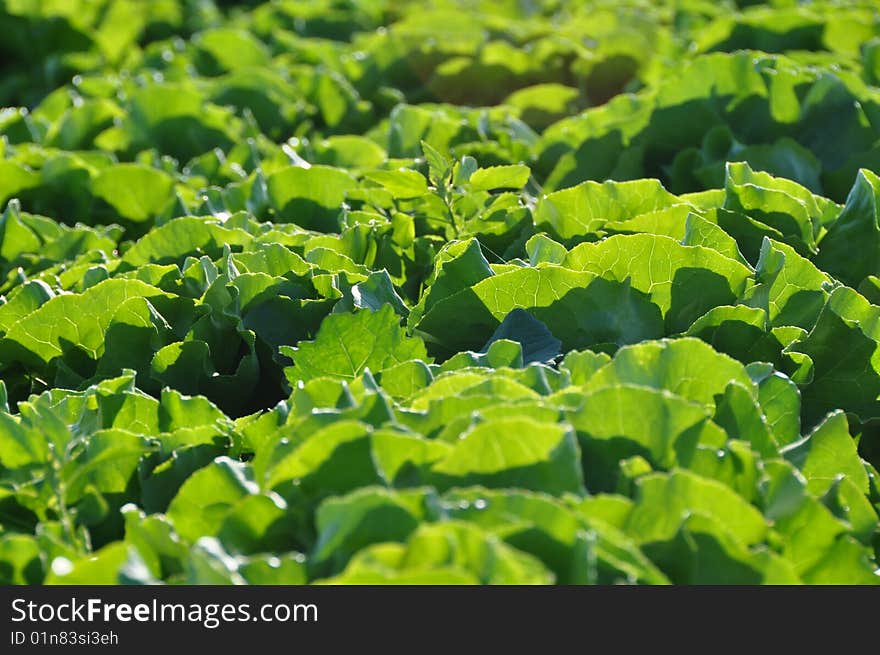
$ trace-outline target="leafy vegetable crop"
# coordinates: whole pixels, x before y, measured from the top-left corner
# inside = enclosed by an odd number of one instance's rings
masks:
[[[0,13],[0,343],[0,581],[7,583],[713,583],[879,583],[880,518],[880,8],[876,1],[586,0],[581,2],[306,0],[253,3],[112,0],[6,1]]]

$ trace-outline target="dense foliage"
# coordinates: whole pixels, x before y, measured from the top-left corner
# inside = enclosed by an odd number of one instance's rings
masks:
[[[8,583],[799,583],[877,583],[880,535],[880,176],[880,7],[876,0],[773,1],[691,0],[427,0],[286,0],[258,5],[197,0],[4,0],[0,10],[0,286],[0,581]]]

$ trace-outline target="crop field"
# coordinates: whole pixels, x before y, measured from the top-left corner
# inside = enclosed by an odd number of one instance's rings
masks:
[[[201,0],[1,0],[0,16],[0,584],[878,584],[880,577],[880,0],[284,0],[266,3]]]

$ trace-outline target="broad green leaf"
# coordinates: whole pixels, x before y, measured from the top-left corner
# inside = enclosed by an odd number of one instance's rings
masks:
[[[128,299],[135,297],[154,299],[170,298],[167,294],[156,288],[135,280],[116,280],[110,279],[100,283],[80,294],[68,294],[56,296],[11,326],[0,345],[0,360],[7,362],[20,361],[28,365],[41,368],[74,349],[93,359],[98,359],[103,349],[105,332],[117,308]]]
[[[746,292],[744,298],[745,304],[763,309],[767,314],[771,326],[796,326],[809,330],[814,324],[833,286],[832,279],[787,245],[764,238],[755,274],[757,284]]]
[[[409,325],[414,326],[436,303],[481,281],[494,275],[480,247],[480,243],[475,239],[447,244],[436,256],[433,270],[425,285],[426,289],[410,314]]]
[[[716,396],[716,410],[712,420],[726,431],[731,439],[737,439],[749,443],[752,449],[766,459],[778,457],[779,447],[765,418],[760,405],[754,394],[754,390],[736,382],[730,382],[722,395]]]
[[[724,208],[747,214],[778,230],[787,237],[799,240],[808,251],[815,252],[816,235],[821,225],[829,221],[838,211],[838,205],[823,198],[816,196],[800,185],[784,178],[778,178],[763,172],[754,171],[745,163],[729,163],[726,168],[725,197]]]
[[[573,106],[577,104],[580,94],[579,90],[556,83],[541,83],[521,89],[514,92],[505,99],[504,104],[519,108],[524,121],[536,129],[541,129],[555,121],[571,114]]]
[[[18,287],[15,293],[10,295],[9,301],[4,304],[0,305],[0,331],[5,332],[18,321],[37,309],[56,295],[47,284],[38,280],[33,280]]]
[[[767,331],[767,314],[765,310],[741,305],[732,306],[722,305],[710,310],[692,324],[684,334],[700,338],[718,351],[735,358],[744,363],[761,361],[779,364],[782,350],[784,346],[773,332]]]
[[[468,181],[470,188],[475,191],[485,191],[505,188],[510,189],[522,189],[528,181],[530,174],[528,166],[520,165],[496,166],[477,169],[470,177]]]
[[[666,191],[658,180],[639,180],[627,182],[610,181],[603,183],[589,181],[542,197],[535,209],[534,219],[538,229],[545,230],[558,239],[566,241],[585,236],[600,229],[605,222],[623,220],[678,203],[678,199]]]
[[[605,353],[598,353],[588,350],[583,351],[569,351],[563,360],[561,368],[567,370],[571,377],[571,384],[577,386],[585,384],[592,375],[610,361],[610,356]]]
[[[454,519],[469,521],[499,535],[509,544],[540,559],[555,575],[559,584],[611,584],[623,580],[662,584],[666,582],[665,578],[630,540],[612,526],[596,518],[588,520],[586,527],[580,516],[564,507],[557,499],[539,493],[517,490],[499,491],[479,488],[450,491],[441,498],[443,510]]]
[[[393,171],[378,170],[366,173],[365,177],[387,189],[395,198],[406,199],[418,198],[428,193],[427,181],[421,173],[406,168]]]
[[[418,391],[429,385],[433,379],[433,375],[427,364],[420,360],[412,360],[384,369],[379,375],[380,384],[385,392],[396,398],[408,398]]]
[[[316,525],[318,536],[311,558],[313,565],[325,571],[339,571],[347,564],[349,559],[359,551],[370,544],[394,541],[404,541],[418,526],[425,517],[424,496],[423,492],[393,492],[378,488],[366,488],[338,498],[330,498],[322,503],[316,513]]]
[[[201,537],[191,548],[185,563],[184,579],[186,584],[195,585],[222,585],[245,584],[245,580],[239,572],[241,563],[238,558],[226,552],[219,540],[213,537]]]
[[[23,166],[11,161],[0,161],[0,185],[0,205],[4,205],[10,198],[14,197],[22,191],[39,185],[39,175]]]
[[[775,370],[772,366],[753,364],[748,367],[750,375],[758,386],[758,399],[768,425],[770,426],[776,441],[781,447],[800,439],[800,392],[797,386],[790,378]]]
[[[378,167],[387,160],[387,154],[381,146],[366,138],[354,135],[333,135],[315,144],[318,156],[317,163],[338,167],[369,168]]]
[[[789,345],[785,352],[800,353],[809,356],[812,367],[812,378],[802,390],[802,406],[805,427],[812,427],[829,412],[839,408],[853,413],[864,421],[880,416],[880,405],[877,400],[880,395],[880,355],[877,348],[880,337],[880,309],[870,304],[854,291],[846,287],[840,287],[832,292],[808,336]]]
[[[378,545],[362,550],[340,577],[330,580],[335,583],[371,583],[397,581],[415,583],[449,583],[457,579],[459,583],[469,581],[485,584],[547,584],[553,581],[553,575],[535,558],[511,547],[485,533],[477,527],[464,522],[450,522],[439,524],[424,524],[403,545],[392,547]]]
[[[504,319],[482,350],[487,352],[498,340],[509,340],[520,344],[523,363],[551,361],[559,355],[561,342],[553,336],[546,326],[523,309],[513,309]]]
[[[394,287],[393,283],[386,270],[371,273],[365,280],[350,285],[342,275],[339,284],[343,297],[334,305],[333,313],[351,312],[360,309],[368,309],[375,312],[381,310],[385,304],[393,307],[396,313],[404,317],[408,315],[409,309]]]
[[[444,443],[386,430],[375,432],[372,436],[372,452],[377,470],[388,486],[410,486],[414,481],[419,482],[430,465],[448,455],[451,447]]]
[[[803,574],[804,581],[808,584],[818,585],[825,584],[875,585],[880,584],[876,570],[876,565],[870,550],[858,543],[850,537],[843,537],[834,544],[820,561]]]
[[[648,295],[663,313],[669,332],[683,331],[696,319],[714,306],[733,303],[747,288],[751,272],[747,267],[722,255],[715,250],[698,246],[683,246],[666,237],[650,235],[617,235],[599,242],[582,244],[571,250],[562,265],[573,270],[590,272],[620,282],[628,281],[634,289]]]
[[[35,538],[31,535],[11,533],[0,537],[0,582],[5,585],[34,585],[41,584],[43,580],[43,565],[40,559],[41,548]]]
[[[266,65],[270,58],[266,47],[252,34],[243,30],[216,28],[198,34],[194,39],[199,49],[203,50],[216,60],[220,67],[227,70],[233,70],[244,67]]]
[[[688,246],[701,246],[713,249],[728,258],[748,266],[749,264],[740,251],[739,246],[736,240],[715,223],[705,219],[694,213],[689,213],[686,219],[685,232],[681,240],[682,244]]]
[[[92,182],[92,192],[113,207],[122,218],[137,222],[144,222],[160,215],[173,200],[171,193],[174,181],[171,177],[162,171],[137,164],[120,164],[104,169]]]
[[[860,169],[845,206],[820,243],[820,249],[813,262],[820,268],[849,286],[857,286],[866,276],[880,273],[880,260],[876,254],[880,244],[880,177],[866,169]]]
[[[133,245],[122,257],[123,262],[133,267],[142,266],[149,263],[179,263],[188,255],[205,253],[211,256],[218,256],[222,253],[224,244],[231,246],[241,246],[251,243],[253,238],[242,230],[225,228],[215,221],[194,217],[180,217],[153,229]]]
[[[302,343],[290,353],[294,365],[284,370],[291,382],[325,376],[354,379],[366,369],[377,372],[411,359],[426,359],[427,355],[423,343],[420,339],[408,337],[405,331],[399,324],[400,318],[389,305],[385,305],[378,311],[363,309],[353,314],[333,314],[323,321],[314,341]]]
[[[251,556],[241,563],[239,567],[239,573],[248,584],[257,585],[305,585],[308,581],[305,560],[305,556],[299,553],[286,553],[280,556],[272,555],[263,555]]]
[[[276,213],[276,220],[283,223],[294,223],[300,226],[327,232],[334,232],[338,230],[337,217],[341,211],[347,193],[357,187],[354,178],[344,170],[325,166],[316,166],[305,168],[293,166],[276,172],[268,177],[267,183],[269,200]]]
[[[283,456],[273,455],[276,459],[270,466],[265,484],[266,488],[275,488],[283,482],[293,482],[302,494],[329,495],[335,493],[345,493],[362,486],[380,483],[381,479],[372,455],[371,426],[353,421],[338,421],[315,432],[289,454]]]
[[[585,385],[585,392],[621,384],[632,384],[667,390],[677,395],[710,407],[714,406],[716,394],[723,393],[730,381],[737,381],[748,389],[753,389],[753,384],[741,363],[725,355],[718,353],[702,341],[690,338],[649,342],[621,348],[610,362],[591,376]]]
[[[51,563],[43,584],[52,585],[58,584],[67,585],[117,585],[123,583],[123,566],[129,555],[129,547],[122,542],[114,542],[96,552],[72,561],[63,557],[54,558]]]
[[[636,504],[627,521],[626,532],[640,543],[670,539],[691,513],[702,513],[714,518],[745,546],[761,542],[769,527],[760,512],[727,486],[684,471],[677,471],[667,475],[653,474],[640,478],[637,483]]]
[[[630,456],[643,455],[656,467],[671,468],[678,462],[686,465],[697,444],[713,435],[706,425],[710,417],[702,406],[667,392],[640,386],[622,385],[598,389],[585,395],[583,402],[578,410],[568,413],[568,418],[578,434],[583,455],[584,476],[588,489],[610,491],[614,489],[617,462]]]
[[[270,494],[264,495],[248,495],[238,501],[224,517],[217,533],[218,539],[223,543],[226,550],[234,554],[248,554],[264,552],[280,552],[288,549],[295,542],[296,526],[290,519],[285,501],[276,495]]]
[[[490,487],[517,487],[559,494],[569,491],[576,493],[582,489],[583,482],[580,464],[580,452],[574,434],[561,425],[543,424],[527,419],[498,419],[479,424],[465,435],[449,454],[432,467],[432,476],[438,486],[444,488],[473,484],[480,484]]]
[[[540,268],[521,268],[491,277],[437,302],[416,326],[419,332],[426,334],[452,352],[479,348],[511,311],[517,308],[525,309],[535,318],[545,324],[552,334],[561,341],[564,350],[611,343],[621,345],[661,336],[663,332],[660,310],[643,295],[626,284],[607,280],[586,272],[577,272],[561,267],[548,265]]]
[[[191,475],[182,486],[168,508],[167,513],[176,530],[185,539],[193,543],[203,536],[214,536],[222,525],[225,518],[236,504],[244,498],[258,492],[258,486],[253,482],[248,466],[222,456],[208,466]]]
[[[448,176],[451,171],[452,165],[451,161],[442,153],[425,141],[421,141],[420,144],[422,151],[429,167],[431,181],[436,185],[444,184]]]
[[[188,554],[188,547],[181,542],[167,518],[162,515],[147,515],[132,503],[121,508],[125,523],[125,542],[135,549],[151,575],[157,579],[163,579],[181,572],[183,567],[183,560]]]
[[[837,411],[828,416],[815,430],[801,440],[787,446],[783,452],[785,458],[797,467],[807,480],[807,489],[816,496],[821,496],[831,487],[837,477],[843,476],[853,483],[862,493],[867,494],[869,482],[867,474],[857,452],[856,444],[850,435],[846,416],[843,412]]]
[[[700,513],[694,513],[683,522],[680,530],[674,537],[664,542],[655,542],[643,548],[670,577],[675,584],[767,584],[771,585],[796,584],[801,582],[790,562],[762,546],[748,550],[727,528],[723,519]]]
[[[560,264],[564,261],[567,251],[564,246],[555,241],[544,234],[540,233],[533,236],[525,243],[525,250],[528,255],[530,264],[536,266],[541,263]]]

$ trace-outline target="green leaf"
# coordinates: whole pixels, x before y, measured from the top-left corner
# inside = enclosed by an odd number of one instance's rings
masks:
[[[179,217],[153,229],[126,251],[122,258],[123,262],[133,267],[139,267],[149,263],[178,264],[188,255],[197,254],[205,254],[216,257],[223,253],[223,245],[240,246],[250,244],[254,238],[242,230],[225,228],[214,220],[195,217]]]
[[[758,386],[758,399],[768,425],[770,426],[776,441],[780,446],[785,446],[800,438],[800,391],[794,382],[783,374],[775,370],[772,366],[751,364],[748,368],[749,374]]]
[[[30,535],[10,533],[0,537],[0,582],[5,585],[36,585],[41,583],[43,579],[43,565],[40,559],[41,548],[35,538]]]
[[[627,182],[610,181],[602,183],[587,181],[573,187],[552,193],[542,197],[535,208],[534,219],[537,228],[548,232],[555,238],[565,241],[595,233],[607,221],[615,221],[627,219],[678,203],[678,199],[666,191],[658,180],[639,180]]]
[[[129,556],[129,548],[124,542],[115,542],[108,545],[94,553],[72,561],[63,557],[55,558],[51,563],[43,584],[52,585],[58,584],[67,585],[117,585],[123,582],[123,566]]]
[[[561,342],[553,336],[546,326],[523,309],[513,309],[505,318],[481,350],[486,353],[493,344],[501,340],[509,340],[521,344],[523,363],[528,364],[534,362],[548,362],[556,358],[560,353]]]
[[[536,266],[541,263],[560,264],[563,262],[567,254],[565,247],[542,233],[531,236],[524,246],[529,258],[529,262],[532,266]]]
[[[435,148],[424,141],[420,142],[422,151],[429,166],[430,176],[432,183],[436,186],[444,184],[450,173],[452,168],[452,162]]]
[[[585,392],[621,384],[632,384],[667,390],[679,396],[702,404],[708,407],[714,407],[715,395],[723,393],[730,381],[738,382],[748,389],[753,389],[753,384],[741,363],[725,355],[718,353],[702,341],[691,338],[648,342],[621,348],[610,362],[590,377],[584,387]]]
[[[4,205],[6,201],[15,196],[24,190],[38,186],[40,182],[38,174],[14,162],[8,160],[0,161],[0,201],[0,205]]]
[[[807,480],[807,489],[816,496],[821,496],[827,491],[838,477],[843,476],[855,485],[864,494],[868,494],[869,482],[867,474],[857,451],[855,442],[850,435],[846,416],[841,410],[831,414],[813,431],[801,440],[786,447],[783,452],[785,458],[799,469]]]
[[[384,369],[379,375],[380,382],[384,391],[396,398],[408,398],[418,391],[429,385],[433,379],[433,375],[427,364],[420,360],[412,360]]]
[[[276,172],[268,177],[267,184],[269,201],[276,213],[276,221],[283,223],[293,223],[306,228],[327,232],[338,231],[338,216],[348,192],[356,188],[356,182],[350,174],[341,169],[318,165],[307,168],[293,166]]]
[[[471,189],[475,191],[487,191],[499,189],[522,189],[527,183],[531,173],[527,165],[514,165],[496,166],[477,169],[470,177],[468,182]]]
[[[475,526],[460,522],[422,525],[409,539],[405,545],[380,544],[362,550],[341,575],[326,581],[336,584],[395,583],[410,584],[546,584],[553,581],[553,575],[535,558],[515,549],[492,537]]]
[[[594,373],[599,370],[611,360],[610,356],[606,353],[598,353],[588,350],[584,351],[569,351],[566,355],[562,363],[561,368],[569,372],[572,385],[577,386],[585,384]]]
[[[253,66],[264,66],[269,63],[270,57],[266,47],[252,34],[244,30],[225,28],[216,28],[202,32],[194,39],[199,49],[204,50],[214,58],[222,69],[231,70]]]
[[[750,549],[743,545],[727,528],[722,518],[696,513],[686,518],[676,536],[664,542],[656,542],[644,547],[645,552],[665,571],[676,584],[749,584],[790,585],[802,582],[790,562],[762,546]]]
[[[478,169],[478,163],[474,158],[466,154],[455,166],[454,169],[453,184],[456,186],[461,186],[467,184],[470,178]]]
[[[343,296],[334,306],[333,313],[339,313],[352,312],[359,309],[368,309],[375,312],[380,310],[386,305],[393,307],[396,313],[403,317],[408,316],[409,310],[404,301],[398,294],[386,270],[370,273],[367,279],[353,284],[349,283],[346,276],[340,276],[340,290]]]
[[[880,246],[880,178],[869,170],[861,169],[849,194],[844,208],[821,241],[819,252],[814,260],[816,266],[850,286],[855,287],[867,276],[880,273],[880,257],[876,254]]]
[[[381,146],[367,138],[354,135],[333,135],[314,144],[317,156],[316,163],[345,168],[374,168],[382,165],[387,159],[387,154]]]
[[[56,295],[47,284],[39,280],[32,280],[18,287],[15,293],[10,295],[8,302],[0,306],[0,331],[5,332],[19,320],[37,309]]]
[[[697,318],[713,307],[724,304],[732,304],[747,288],[752,272],[746,266],[723,256],[715,250],[698,246],[684,246],[667,237],[640,234],[613,236],[594,244],[584,243],[571,250],[562,265],[576,271],[588,271],[606,278],[622,282],[628,280],[634,289],[647,294],[663,313],[669,332],[683,331]]]
[[[764,310],[741,305],[731,306],[723,305],[714,308],[698,319],[688,328],[684,335],[697,337],[712,345],[717,351],[727,354],[744,363],[759,361],[779,363],[783,345],[772,332],[767,332],[767,314]]]
[[[19,361],[31,366],[42,368],[74,349],[95,360],[102,354],[105,334],[117,307],[130,298],[141,297],[152,300],[171,297],[156,288],[135,280],[110,279],[100,283],[80,294],[68,294],[56,296],[14,324],[0,343],[0,360],[7,363]]]
[[[761,542],[769,527],[760,512],[727,486],[684,471],[677,471],[668,475],[654,474],[642,477],[637,482],[636,504],[626,523],[626,532],[640,543],[670,539],[691,513],[702,513],[714,518],[745,546]]]
[[[321,570],[323,575],[342,570],[353,555],[370,544],[395,541],[402,542],[419,526],[421,520],[425,518],[424,492],[394,492],[378,488],[364,488],[342,497],[328,499],[321,504],[316,513],[316,524],[318,537],[311,556],[312,565]]]
[[[808,584],[818,585],[825,584],[875,585],[880,584],[876,571],[874,560],[869,549],[859,544],[853,538],[845,537],[835,543],[819,562],[804,573],[804,581]]]
[[[491,277],[438,301],[415,326],[419,332],[427,334],[451,352],[479,348],[513,309],[521,308],[546,325],[553,335],[561,341],[563,350],[588,347],[597,344],[626,344],[661,336],[663,332],[660,310],[646,298],[628,285],[602,279],[590,273],[573,271],[560,267],[548,265],[540,268],[520,268]]]
[[[812,427],[829,412],[839,409],[854,413],[863,421],[880,416],[880,405],[877,400],[880,395],[880,356],[877,345],[880,340],[880,308],[871,305],[854,291],[846,287],[840,287],[833,291],[818,317],[816,324],[806,337],[793,343],[786,349],[786,353],[802,353],[810,358],[813,370],[812,378],[802,391],[803,416],[805,427]]]
[[[381,483],[381,478],[372,455],[371,427],[355,421],[338,421],[315,432],[289,454],[280,456],[272,454],[278,460],[271,463],[265,483],[266,488],[277,488],[281,483],[292,482],[297,488],[298,492],[310,496],[322,496],[348,492],[362,486]]]
[[[456,241],[446,245],[436,256],[433,271],[425,283],[426,289],[422,294],[417,305],[413,309],[409,318],[409,326],[415,325],[421,317],[438,302],[495,274],[482,252],[479,241],[475,239],[464,241]]]
[[[103,169],[92,181],[91,186],[93,194],[111,205],[122,218],[137,222],[143,222],[158,217],[173,201],[172,192],[174,181],[170,176],[159,170],[137,164],[120,164]]]
[[[266,495],[249,495],[238,501],[224,517],[216,535],[227,551],[233,554],[248,554],[264,552],[279,552],[289,549],[291,543],[295,543],[296,526],[288,514],[286,502],[275,494]]]
[[[686,465],[700,441],[715,439],[713,430],[708,429],[709,415],[703,407],[668,392],[639,386],[621,385],[599,389],[586,394],[580,408],[567,415],[579,438],[583,455],[584,474],[587,486],[594,491],[612,491],[615,487],[618,461],[636,455],[643,455],[657,468],[672,468],[678,461]]]
[[[746,292],[744,298],[745,304],[762,309],[766,312],[771,326],[797,326],[808,330],[813,327],[833,285],[832,279],[787,245],[765,238],[762,244],[755,275],[757,284]]]
[[[201,537],[216,535],[230,511],[242,499],[259,491],[253,480],[248,466],[227,457],[220,457],[206,467],[191,475],[182,486],[172,501],[167,511],[168,516],[180,536],[193,543]]]
[[[723,396],[716,396],[716,409],[713,420],[726,431],[731,439],[738,439],[749,443],[754,451],[769,459],[779,455],[779,447],[763,414],[761,406],[755,397],[754,390],[736,382],[731,382],[726,388]]]
[[[367,369],[377,372],[410,359],[427,359],[427,354],[421,339],[407,337],[404,329],[399,324],[400,318],[389,305],[384,305],[378,312],[364,309],[352,314],[333,314],[323,321],[314,341],[302,343],[290,353],[294,366],[284,369],[290,383],[324,376],[353,380]]]
[[[750,265],[740,251],[739,245],[736,240],[715,223],[705,219],[694,213],[689,213],[686,219],[685,232],[681,240],[682,244],[688,246],[702,246],[714,249],[726,257],[745,265]]]
[[[574,434],[561,425],[543,424],[524,418],[487,420],[470,430],[448,455],[432,467],[432,475],[438,487],[446,489],[452,486],[479,484],[490,487],[517,487],[558,495],[567,491],[578,493],[582,488],[583,482],[580,464],[580,452]]]
[[[239,572],[240,560],[226,552],[219,540],[212,537],[203,537],[193,545],[185,562],[185,583],[192,585],[221,585],[244,584],[244,579]]]
[[[286,553],[280,556],[272,555],[262,555],[252,556],[244,560],[239,566],[239,573],[248,584],[257,585],[304,585],[308,581],[304,555],[297,553]]]
[[[394,198],[403,199],[418,198],[428,193],[427,181],[421,173],[408,169],[400,169],[392,171],[379,170],[366,173],[364,177],[379,184],[390,192]]]
[[[821,226],[837,213],[838,208],[836,204],[815,195],[800,185],[784,178],[778,178],[763,172],[752,171],[747,163],[728,163],[726,168],[725,197],[724,208],[747,214],[778,230],[785,236],[801,242],[807,251],[815,252],[816,236]]]
[[[447,444],[406,434],[402,434],[388,430],[376,431],[372,436],[372,455],[380,475],[388,486],[408,486],[421,481],[432,464],[449,454],[450,448]]]
[[[577,104],[580,94],[579,90],[557,83],[541,83],[515,91],[504,100],[504,104],[519,108],[522,112],[521,116],[524,121],[536,129],[542,129],[548,125],[571,114],[573,107]]]

